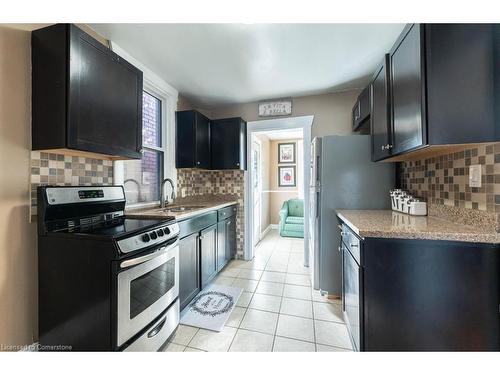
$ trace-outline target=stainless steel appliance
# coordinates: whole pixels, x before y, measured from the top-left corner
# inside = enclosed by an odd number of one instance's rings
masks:
[[[361,241],[353,234],[347,226],[342,225],[341,230],[342,274],[343,285],[342,289],[343,311],[344,319],[348,328],[353,346],[355,350],[359,351],[361,347],[361,323],[360,318],[362,314],[361,310],[363,307],[360,287],[362,284],[362,274],[360,264]]]
[[[178,245],[179,227],[173,218],[140,220],[124,216],[125,198],[123,188],[119,186],[81,187],[57,187],[46,186],[38,188],[39,223],[39,342],[45,350],[63,347],[68,350],[127,350],[156,351],[163,345],[178,325],[179,319],[179,249]]]
[[[339,232],[336,228],[338,223],[335,209],[390,209],[389,190],[394,188],[395,180],[395,170],[392,163],[371,163],[371,137],[367,135],[351,135],[349,136],[329,136],[313,139],[311,147],[311,170],[309,232],[309,263],[313,287],[324,293],[340,296],[342,288],[342,258],[340,250],[341,241]]]
[[[175,242],[165,245],[157,245],[154,252],[121,261],[119,266],[120,270],[117,275],[117,315],[118,325],[117,329],[118,339],[118,345],[121,346],[163,312],[166,308],[176,301],[179,295],[179,241],[175,238]],[[154,331],[156,327],[151,329]]]

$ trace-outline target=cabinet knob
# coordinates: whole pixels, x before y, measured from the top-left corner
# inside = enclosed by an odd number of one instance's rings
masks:
[[[239,164],[241,163],[236,163],[237,166],[241,165]]]
[[[392,149],[393,147],[393,145],[389,144],[387,145],[387,149]]]
[[[384,149],[385,151],[385,147],[383,144],[381,147],[382,152]]]
[[[200,165],[200,161],[199,162],[198,160],[197,165]]]

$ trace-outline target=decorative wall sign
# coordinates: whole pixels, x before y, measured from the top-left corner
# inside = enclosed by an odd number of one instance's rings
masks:
[[[294,166],[279,166],[278,168],[279,172],[278,174],[279,182],[278,180],[279,186],[280,187],[295,187],[296,185],[296,167]]]
[[[294,164],[295,162],[295,146],[296,144],[292,142],[293,143],[279,143],[278,146],[278,162],[279,164],[286,163]]]
[[[268,101],[259,103],[258,108],[259,113],[259,117],[287,116],[292,114],[292,99],[284,99],[282,100]]]

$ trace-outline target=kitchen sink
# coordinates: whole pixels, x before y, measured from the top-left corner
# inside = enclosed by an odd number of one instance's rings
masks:
[[[165,208],[160,210],[165,212],[167,211],[174,212],[185,212],[198,209],[204,208],[207,206],[201,205],[171,205],[173,206],[168,206]]]

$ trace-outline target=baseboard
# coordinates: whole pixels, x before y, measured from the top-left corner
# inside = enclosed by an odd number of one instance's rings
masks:
[[[269,226],[262,232],[261,231],[260,238],[260,239],[264,238],[267,233],[271,230],[271,225],[267,225]]]

